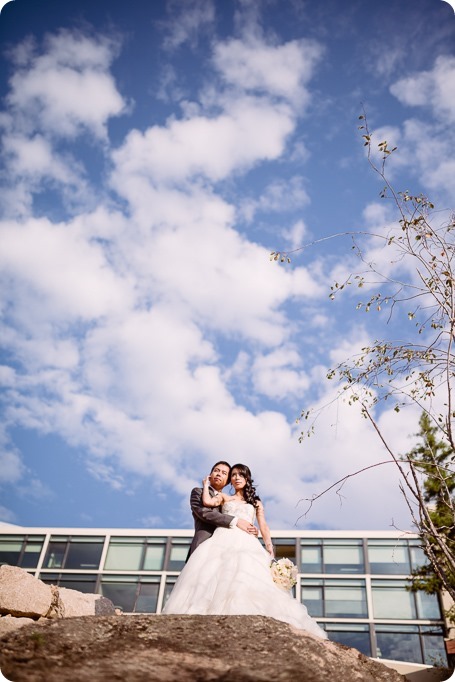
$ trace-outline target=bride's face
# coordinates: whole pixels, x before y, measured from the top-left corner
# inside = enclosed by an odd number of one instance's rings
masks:
[[[246,483],[246,479],[244,475],[240,473],[240,471],[234,468],[232,471],[231,476],[231,483],[235,490],[241,490],[245,487]]]

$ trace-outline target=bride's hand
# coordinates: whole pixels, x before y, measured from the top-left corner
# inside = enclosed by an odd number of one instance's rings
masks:
[[[210,483],[210,473],[208,476],[203,479],[202,484],[203,482],[203,486],[211,484]]]

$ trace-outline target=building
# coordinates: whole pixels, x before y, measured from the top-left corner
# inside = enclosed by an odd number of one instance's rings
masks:
[[[294,596],[306,604],[310,613],[326,630],[331,639],[356,648],[368,656],[431,665],[447,665],[444,642],[445,626],[440,600],[437,596],[407,590],[410,571],[426,561],[417,536],[393,531],[271,531],[277,558],[290,557],[298,567],[299,574]],[[47,583],[104,595],[127,613],[160,613],[184,564],[192,534],[191,530],[96,529],[78,528],[28,528],[0,523],[0,563],[20,566]]]

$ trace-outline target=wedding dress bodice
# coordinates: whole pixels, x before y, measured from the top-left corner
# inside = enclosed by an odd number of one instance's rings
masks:
[[[228,500],[222,507],[223,513],[229,514],[245,520],[251,523],[253,523],[255,519],[255,507],[251,504],[235,500]]]

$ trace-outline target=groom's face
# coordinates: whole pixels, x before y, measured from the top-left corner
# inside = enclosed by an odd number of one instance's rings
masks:
[[[230,473],[229,469],[226,465],[220,464],[214,467],[210,475],[210,479],[212,487],[217,490],[220,490],[226,486]]]

